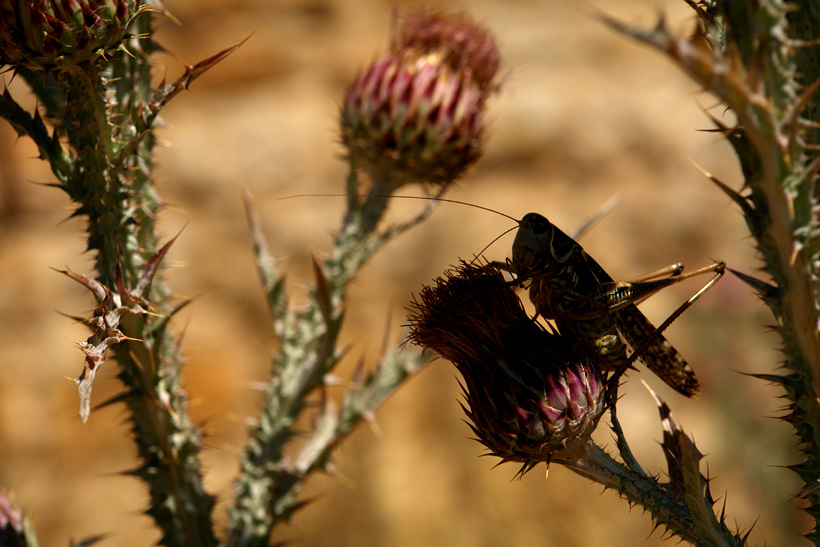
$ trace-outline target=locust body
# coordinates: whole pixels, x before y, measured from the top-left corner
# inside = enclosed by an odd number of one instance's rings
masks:
[[[606,272],[575,240],[537,213],[529,213],[520,220],[490,208],[460,201],[435,197],[434,201],[454,203],[492,212],[514,221],[518,226],[512,250],[512,259],[494,265],[515,274],[518,285],[529,286],[529,295],[538,315],[554,321],[561,335],[572,338],[588,352],[597,355],[604,368],[621,372],[638,359],[671,387],[685,396],[697,397],[701,389],[695,373],[679,353],[661,334],[679,315],[723,275],[726,264],[718,262],[684,275],[682,264],[676,264],[631,281],[615,282]],[[714,273],[711,280],[656,328],[635,305],[663,288],[703,273]],[[395,198],[427,200],[432,198],[416,196],[389,196]],[[585,229],[601,216],[597,215],[585,222]]]
[[[529,295],[538,315],[554,321],[562,335],[573,337],[588,351],[598,355],[605,367],[614,370],[623,369],[638,359],[676,391],[689,397],[696,397],[701,389],[693,369],[660,333],[690,303],[723,274],[724,264],[720,262],[683,276],[683,266],[677,264],[637,282],[615,282],[595,260],[587,254],[577,242],[537,213],[528,213],[520,222],[513,245],[512,256],[505,269],[512,271],[522,285],[529,283]],[[712,271],[715,275],[712,281],[657,330],[635,305],[662,288],[689,277]],[[627,356],[627,347],[631,347],[634,357]],[[651,279],[663,275],[663,279]]]

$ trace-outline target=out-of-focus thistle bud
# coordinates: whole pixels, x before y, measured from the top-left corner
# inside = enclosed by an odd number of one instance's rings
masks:
[[[0,0],[0,65],[20,66],[38,70],[57,69],[75,65],[118,47],[134,17],[141,11],[141,0]]]
[[[26,528],[27,522],[23,515],[22,511],[14,506],[8,494],[0,487],[0,545],[12,547],[21,547],[29,545],[26,536]]]
[[[479,441],[502,460],[524,462],[520,473],[524,473],[540,462],[548,463],[553,455],[562,450],[570,439],[588,439],[604,409],[604,384],[596,364],[559,335],[551,333],[529,317],[515,293],[495,268],[462,264],[457,270],[437,279],[435,287],[425,287],[413,305],[410,321],[412,342],[437,353],[454,364],[463,376],[463,389],[467,405],[464,409]]]
[[[455,180],[481,156],[486,99],[500,87],[497,78],[500,61],[494,40],[489,32],[463,15],[417,12],[400,18],[392,40],[391,50],[358,76],[347,89],[341,111],[341,124],[343,141],[356,163],[372,176],[377,192],[388,194],[404,183],[425,182],[444,185]]]

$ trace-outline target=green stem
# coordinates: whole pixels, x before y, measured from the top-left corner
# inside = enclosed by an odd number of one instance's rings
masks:
[[[655,522],[664,525],[669,531],[682,539],[700,547],[730,547],[738,544],[731,540],[731,533],[724,529],[715,529],[712,523],[699,524],[684,501],[665,488],[653,477],[632,469],[617,461],[590,440],[572,439],[567,445],[567,450],[562,450],[553,457],[552,462],[562,464],[581,476],[614,490],[631,504],[638,505],[650,512]]]
[[[131,411],[132,428],[141,463],[133,473],[148,483],[151,502],[148,512],[163,531],[163,545],[217,545],[211,517],[215,499],[205,491],[198,457],[201,445],[201,433],[189,418],[187,394],[182,383],[181,370],[184,363],[174,335],[168,328],[169,292],[160,276],[153,277],[150,294],[140,295],[162,312],[158,315],[125,315],[120,329],[133,340],[112,347],[120,367],[119,377],[127,388],[121,398]],[[99,261],[105,269],[120,262],[124,287],[133,292],[145,272],[148,257],[158,247],[155,222],[161,203],[152,179],[154,138],[150,127],[146,129],[140,125],[153,93],[151,82],[151,54],[157,49],[153,43],[150,13],[140,16],[134,24],[132,37],[124,44],[129,53],[119,52],[112,57],[107,67],[109,87],[113,100],[109,102],[109,119],[118,123],[107,126],[113,136],[107,149],[110,172],[108,192],[109,208],[118,216],[109,225],[116,230],[101,233],[107,241],[101,247],[118,252]]]
[[[273,317],[281,344],[270,379],[264,390],[265,398],[258,423],[252,430],[242,458],[240,474],[235,483],[235,505],[230,509],[229,537],[228,546],[267,546],[274,527],[288,519],[297,506],[294,499],[298,489],[293,485],[304,480],[304,476],[295,474],[284,462],[283,451],[294,435],[293,425],[309,403],[308,395],[322,385],[326,374],[335,366],[340,356],[337,348],[338,336],[343,318],[343,302],[347,284],[362,264],[362,260],[350,260],[351,256],[361,251],[367,236],[361,232],[358,215],[349,213],[335,241],[331,256],[325,260],[322,270],[328,285],[326,295],[314,294],[314,301],[295,311],[285,310],[285,317]],[[329,305],[320,304],[320,300],[327,301]]]
[[[123,277],[129,286],[133,286],[138,278],[137,269],[142,263],[138,249],[128,243],[133,241],[135,225],[128,222],[124,215],[129,189],[120,178],[120,172],[107,163],[112,151],[112,126],[108,119],[108,105],[106,83],[101,74],[102,67],[99,62],[79,64],[74,70],[60,72],[60,85],[67,90],[63,124],[71,148],[75,153],[71,177],[62,185],[72,200],[80,205],[78,212],[88,217],[88,249],[95,253],[95,267],[99,281],[109,288],[115,287],[117,266],[121,264]]]
[[[264,255],[266,247],[253,213],[249,212],[261,274],[269,293],[273,323],[280,345],[269,380],[264,389],[265,399],[257,424],[252,430],[242,458],[240,474],[235,483],[235,502],[229,513],[229,546],[267,546],[275,527],[288,520],[301,505],[296,499],[308,475],[329,463],[334,448],[361,420],[370,417],[375,409],[409,374],[421,365],[413,364],[416,356],[389,358],[369,376],[361,391],[351,387],[345,397],[341,422],[336,412],[324,407],[315,419],[307,445],[293,465],[286,463],[283,452],[294,436],[293,425],[312,403],[307,397],[324,387],[326,377],[338,363],[343,353],[338,340],[344,317],[346,290],[351,281],[377,248],[395,234],[373,236],[390,200],[383,195],[371,195],[361,205],[356,195],[350,195],[347,210],[330,255],[315,267],[317,282],[311,293],[312,300],[301,309],[291,310],[281,303],[282,280],[271,282],[273,272],[267,270],[271,260]],[[355,169],[352,165],[347,188],[353,192],[357,187]]]
[[[136,20],[134,30],[140,38],[132,37],[126,45],[130,53],[117,52],[104,61],[82,65],[58,78],[65,91],[66,103],[61,122],[73,153],[71,174],[61,186],[79,206],[78,213],[88,217],[88,249],[95,252],[97,279],[129,306],[129,293],[142,299],[145,305],[161,311],[160,315],[125,313],[118,327],[130,340],[112,346],[125,392],[109,402],[123,401],[130,410],[132,429],[141,464],[132,473],[147,482],[151,504],[147,511],[163,531],[162,544],[178,546],[217,544],[210,519],[215,499],[204,491],[198,457],[202,435],[189,419],[187,399],[180,374],[183,363],[173,334],[168,331],[169,297],[161,277],[155,278],[148,260],[158,245],[153,223],[160,204],[151,177],[154,138],[134,131],[152,94],[150,81],[151,23],[148,13]],[[139,283],[148,274],[152,281],[150,294],[137,294]]]

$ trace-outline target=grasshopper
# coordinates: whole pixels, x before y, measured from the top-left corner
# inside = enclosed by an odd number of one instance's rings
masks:
[[[725,271],[724,262],[718,262],[684,275],[682,264],[675,264],[630,281],[615,282],[581,246],[540,214],[528,213],[520,222],[513,244],[511,260],[497,266],[514,274],[518,285],[529,284],[529,295],[538,315],[554,321],[560,333],[575,338],[586,350],[598,355],[606,368],[622,371],[638,359],[672,388],[689,397],[696,397],[701,389],[694,372],[682,357],[661,334],[691,303],[718,281]],[[715,275],[709,282],[656,329],[635,305],[661,289],[688,278],[710,272]],[[627,345],[633,349],[632,356],[626,357]]]
[[[535,307],[537,316],[553,321],[561,334],[572,338],[589,353],[597,355],[604,368],[621,374],[638,359],[671,387],[687,397],[698,397],[701,387],[693,370],[674,347],[662,336],[662,332],[698,298],[722,277],[726,266],[722,260],[684,275],[682,264],[674,264],[628,281],[615,282],[595,260],[584,251],[581,245],[538,213],[529,213],[520,220],[487,207],[449,199],[412,196],[389,196],[398,198],[430,200],[460,204],[492,212],[513,220],[518,226],[512,249],[512,258],[503,263],[493,262],[494,266],[515,275],[515,285],[529,288],[529,296]],[[663,288],[698,275],[713,273],[712,279],[656,328],[637,307],[639,303]],[[633,350],[627,357],[627,347]]]

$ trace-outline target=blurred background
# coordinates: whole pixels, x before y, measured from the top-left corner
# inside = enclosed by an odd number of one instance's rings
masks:
[[[177,76],[184,67],[251,36],[239,50],[175,99],[165,112],[157,180],[167,205],[159,223],[166,238],[184,230],[171,251],[170,287],[180,296],[201,296],[176,323],[189,362],[184,372],[194,416],[209,432],[202,458],[209,490],[220,497],[215,513],[221,523],[245,434],[245,420],[255,415],[260,399],[252,384],[268,377],[273,339],[256,273],[240,198],[241,184],[253,193],[273,250],[281,260],[294,302],[304,298],[311,256],[325,252],[343,211],[343,198],[279,199],[294,194],[343,192],[345,172],[335,115],[346,83],[386,47],[392,10],[422,6],[421,2],[374,0],[167,0],[166,6],[182,25],[160,18],[158,39],[169,52],[157,57],[157,78]],[[683,33],[693,30],[694,18],[682,1],[447,1],[436,3],[445,10],[466,10],[494,31],[503,59],[507,84],[490,105],[489,138],[484,158],[446,197],[494,208],[517,218],[535,210],[568,232],[616,194],[620,204],[581,240],[585,248],[615,279],[625,279],[680,260],[690,269],[724,258],[731,267],[754,274],[759,265],[742,219],[726,197],[697,171],[692,160],[736,188],[741,180],[731,148],[709,129],[704,108],[721,118],[724,111],[660,55],[613,33],[595,18],[598,10],[626,21],[652,25],[660,11]],[[121,407],[95,411],[86,425],[80,423],[74,378],[81,372],[82,354],[72,344],[87,337],[85,329],[57,313],[86,314],[94,303],[81,287],[50,268],[89,273],[91,261],[84,253],[83,220],[67,219],[73,208],[62,192],[38,184],[54,181],[29,139],[18,140],[8,124],[0,124],[0,480],[34,519],[43,546],[66,545],[69,540],[103,533],[105,546],[154,544],[160,535],[143,514],[148,495],[140,482],[121,473],[137,464]],[[493,466],[463,420],[455,368],[436,360],[388,401],[377,415],[378,429],[359,428],[337,453],[338,476],[312,478],[305,494],[313,500],[280,538],[311,546],[359,546],[660,545],[664,533],[654,530],[649,516],[561,467],[553,466],[546,481],[543,466],[515,481],[516,465]],[[696,369],[704,391],[699,401],[685,400],[649,374],[630,373],[619,409],[628,439],[647,471],[663,472],[658,413],[639,376],[659,392],[707,458],[713,493],[726,508],[729,521],[753,528],[751,544],[796,545],[809,524],[790,496],[800,485],[784,466],[797,462],[788,426],[770,418],[779,414],[778,391],[747,374],[774,372],[781,360],[767,310],[739,280],[728,275],[669,329],[666,336]],[[348,375],[361,357],[373,363],[386,343],[399,343],[410,296],[462,257],[471,257],[511,225],[505,218],[467,207],[443,204],[430,220],[396,240],[367,267],[351,289],[345,339],[352,349],[341,375]],[[641,306],[656,325],[700,287],[697,280],[664,291]],[[99,403],[120,390],[113,363],[102,368],[94,385],[93,402]],[[393,199],[390,218],[408,218],[422,203]],[[512,234],[487,249],[490,261],[508,257]],[[31,107],[18,80],[8,86],[15,97]],[[607,427],[601,427],[596,438],[614,448]]]

